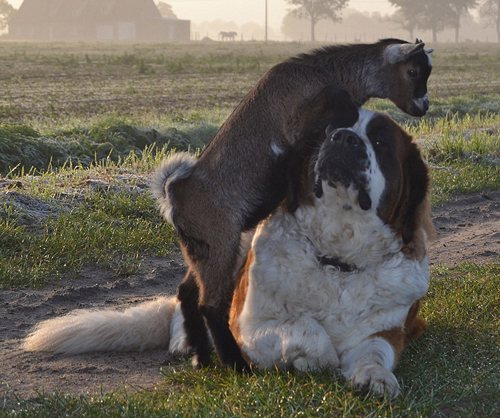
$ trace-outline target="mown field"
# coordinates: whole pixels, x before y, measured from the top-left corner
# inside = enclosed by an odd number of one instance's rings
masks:
[[[236,105],[269,67],[289,56],[311,49],[311,45],[295,43],[136,44],[36,43],[1,42],[0,47],[0,231],[0,289],[35,288],[76,276],[86,264],[126,275],[136,273],[145,256],[168,256],[178,250],[171,228],[162,221],[147,191],[147,175],[170,151],[202,149]],[[103,393],[99,396],[73,396],[69,394],[41,394],[37,399],[9,401],[7,409],[0,409],[0,416],[271,416],[397,416],[500,416],[500,260],[483,266],[471,261],[454,267],[443,265],[433,267],[431,289],[423,304],[423,315],[431,325],[429,332],[406,351],[396,374],[403,387],[403,395],[397,400],[355,396],[336,371],[306,374],[267,372],[244,377],[218,368],[201,372],[194,371],[186,360],[178,370],[165,370],[165,386],[152,391]],[[460,194],[500,189],[500,50],[496,44],[432,44],[434,68],[428,85],[432,104],[427,116],[421,120],[405,116],[389,102],[380,100],[369,101],[367,108],[388,112],[420,140],[433,176],[433,203],[438,206]]]

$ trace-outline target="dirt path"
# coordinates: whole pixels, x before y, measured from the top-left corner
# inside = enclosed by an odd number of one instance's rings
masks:
[[[160,368],[178,364],[178,360],[170,358],[164,350],[149,351],[144,353],[102,353],[72,356],[22,352],[19,346],[20,341],[38,321],[64,314],[74,309],[101,307],[122,306],[153,298],[161,294],[173,294],[184,273],[182,258],[177,255],[169,259],[149,259],[144,262],[139,274],[126,278],[117,277],[113,273],[87,269],[77,278],[65,281],[62,285],[47,286],[38,290],[16,290],[0,292],[0,407],[13,402],[16,396],[26,399],[35,396],[37,390],[51,393],[56,390],[76,394],[92,393],[125,387],[129,390],[152,388],[161,383]],[[434,220],[437,232],[437,238],[430,248],[431,265],[439,263],[454,265],[469,260],[478,263],[490,263],[500,255],[500,192],[490,192],[460,198],[434,210]]]

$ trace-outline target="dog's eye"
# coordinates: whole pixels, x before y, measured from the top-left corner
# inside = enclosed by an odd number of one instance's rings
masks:
[[[380,147],[384,145],[384,143],[382,139],[378,138],[373,138],[371,141],[373,147]]]

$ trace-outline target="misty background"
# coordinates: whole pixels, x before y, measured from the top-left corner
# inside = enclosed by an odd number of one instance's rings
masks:
[[[320,42],[370,42],[387,37],[395,37],[413,41],[416,36],[428,42],[500,42],[500,0],[317,0],[313,1],[299,0],[169,0],[155,2],[161,15],[166,18],[190,21],[189,38],[195,41],[221,41],[220,32],[233,32],[233,36],[223,40],[246,41],[259,41],[263,40],[308,42],[312,40]],[[3,33],[2,37],[8,37],[8,22],[22,4],[24,0],[0,0],[0,29]],[[318,10],[307,10],[307,5],[315,3]],[[327,10],[321,9],[323,3]]]

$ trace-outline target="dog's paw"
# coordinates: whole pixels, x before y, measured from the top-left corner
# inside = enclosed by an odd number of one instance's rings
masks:
[[[373,364],[359,366],[355,371],[352,380],[353,389],[364,394],[369,393],[377,395],[386,395],[390,398],[394,398],[398,396],[400,392],[399,384],[393,373],[389,370],[379,365]]]
[[[340,362],[336,353],[332,349],[330,351],[319,357],[314,357],[308,356],[304,354],[296,357],[293,361],[293,367],[296,369],[304,372],[314,370],[320,369],[324,367],[339,367]]]

